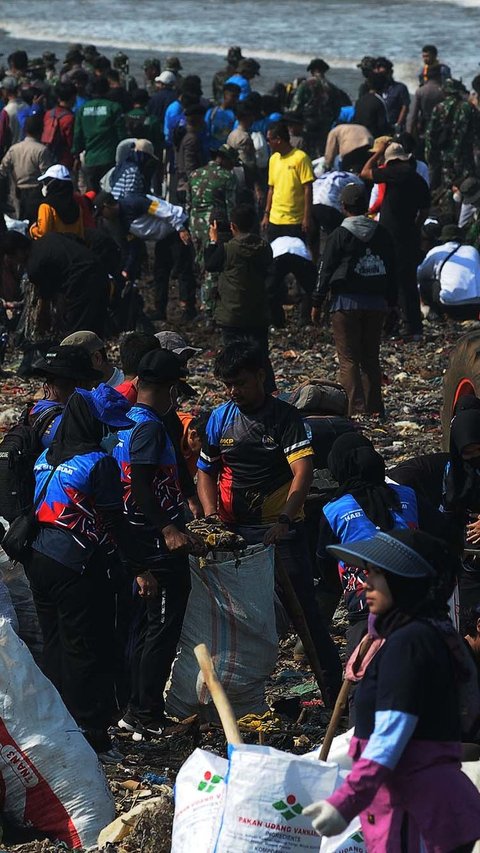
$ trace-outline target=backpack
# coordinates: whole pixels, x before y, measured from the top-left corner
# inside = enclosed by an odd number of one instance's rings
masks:
[[[29,407],[25,410],[19,423],[12,427],[6,434],[0,444],[0,514],[10,523],[33,504],[34,490],[34,482],[33,467],[38,457],[43,451],[41,440],[47,428],[63,410],[62,405],[55,405],[40,413],[32,426],[29,422]]]
[[[69,114],[69,110],[57,108],[54,108],[45,114],[41,142],[47,146],[53,156],[57,160],[64,152],[66,147],[61,130],[60,121],[64,116]]]
[[[257,168],[264,169],[268,166],[269,158],[269,149],[264,134],[260,131],[252,131],[250,134],[255,150],[255,157]]]

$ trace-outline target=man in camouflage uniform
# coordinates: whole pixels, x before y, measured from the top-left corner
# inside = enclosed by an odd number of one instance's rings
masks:
[[[237,161],[237,152],[229,146],[223,145],[218,150],[214,159],[204,166],[193,171],[189,178],[187,194],[187,208],[189,212],[189,229],[195,246],[196,260],[201,276],[201,303],[206,319],[212,319],[215,305],[216,274],[206,273],[204,267],[204,250],[209,242],[209,229],[211,221],[215,218],[221,230],[223,225],[229,227],[231,213],[236,201],[237,182],[232,170]]]
[[[468,93],[461,81],[450,79],[444,83],[445,99],[434,107],[426,132],[425,141],[425,157],[430,169],[431,189],[450,193],[453,185],[470,176],[475,176],[474,149],[479,143],[479,112],[464,98]]]
[[[348,105],[345,101],[345,94],[325,78],[325,73],[329,70],[329,66],[323,59],[317,58],[310,62],[307,71],[311,72],[311,76],[302,82],[296,90],[290,108],[302,117],[305,129],[304,144],[308,155],[313,159],[323,154],[328,133],[342,106]]]
[[[239,64],[242,58],[241,46],[233,46],[229,48],[225,61],[227,62],[227,67],[218,71],[214,76],[212,82],[212,87],[213,97],[216,103],[221,104],[223,97],[224,84],[229,77],[236,73]]]
[[[129,73],[129,60],[128,55],[121,51],[118,51],[113,58],[113,67],[119,71],[121,84],[131,96],[138,88],[137,80]]]

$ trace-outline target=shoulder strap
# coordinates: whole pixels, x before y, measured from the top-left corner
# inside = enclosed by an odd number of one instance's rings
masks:
[[[36,512],[41,503],[44,498],[49,484],[57,468],[52,468],[52,470],[48,476],[43,487],[40,492],[36,501],[35,501],[33,506],[34,512]]]
[[[33,423],[32,426],[40,439],[43,435],[48,427],[59,414],[63,412],[63,407],[60,405],[55,405],[38,414]]]
[[[445,265],[452,256],[457,252],[461,245],[460,242],[445,258],[440,265],[437,277],[438,282],[441,283],[441,274]]]

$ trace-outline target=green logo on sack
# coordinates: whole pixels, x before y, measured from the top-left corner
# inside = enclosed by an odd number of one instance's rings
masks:
[[[350,840],[358,843],[363,844],[364,840],[363,833],[361,832],[357,832],[350,836]]]
[[[280,812],[283,818],[288,821],[296,817],[302,813],[303,807],[299,802],[298,804],[295,795],[291,794],[286,797],[286,802],[280,800],[272,804],[273,808]]]
[[[198,786],[197,790],[207,792],[205,793],[210,793],[214,791],[219,782],[223,781],[223,777],[217,774],[213,774],[209,771],[206,771],[203,777]]]

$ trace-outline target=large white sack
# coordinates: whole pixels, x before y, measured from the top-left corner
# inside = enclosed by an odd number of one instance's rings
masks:
[[[43,649],[43,640],[34,601],[29,582],[26,576],[22,563],[11,561],[0,545],[0,578],[8,589],[18,622],[18,627],[16,631],[20,637],[24,641],[31,652],[36,662],[40,662]],[[1,519],[4,525],[8,524],[5,520]],[[1,611],[0,615],[6,615]]]
[[[194,849],[195,853],[214,853],[222,814],[226,787],[225,778],[228,768],[228,761],[212,753],[197,748],[183,764],[177,776],[174,792],[175,796],[175,812],[173,825],[171,853],[189,853]]]
[[[52,683],[39,670],[26,646],[15,633],[7,620],[0,618],[0,779],[4,781],[4,814],[14,825],[34,828],[64,842],[71,848],[87,848],[95,845],[100,830],[113,819],[115,812],[114,802],[102,768],[93,749],[89,746]]]
[[[179,651],[173,666],[171,685],[167,695],[166,710],[168,714],[182,718],[201,711],[202,719],[215,719],[215,711],[209,692],[204,683],[193,650],[198,643],[205,643],[210,651],[218,677],[232,705],[237,718],[249,713],[264,713],[267,709],[265,698],[265,682],[275,667],[278,650],[274,604],[274,552],[272,546],[254,545],[249,547],[238,557],[228,553],[223,560],[221,555],[210,554],[204,569],[197,558],[190,558],[192,588],[189,597],[179,643]]]

